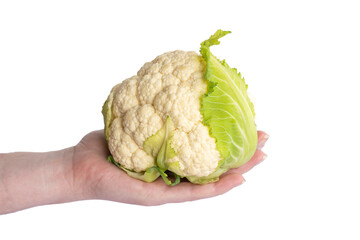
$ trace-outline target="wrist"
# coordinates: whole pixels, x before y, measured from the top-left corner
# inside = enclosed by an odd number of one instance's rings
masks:
[[[62,160],[59,160],[63,163],[58,164],[64,166],[62,173],[60,175],[64,176],[64,182],[63,184],[68,186],[68,190],[64,194],[65,202],[84,200],[92,199],[92,193],[91,188],[84,177],[81,170],[81,164],[77,161],[76,146],[62,150],[61,157]]]

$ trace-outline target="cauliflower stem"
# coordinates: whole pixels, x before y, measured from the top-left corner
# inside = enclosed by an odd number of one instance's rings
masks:
[[[180,183],[180,176],[175,173],[173,173],[175,177],[175,178],[174,182],[171,181],[165,171],[156,166],[147,169],[144,173],[140,173],[129,170],[123,167],[117,162],[114,159],[110,154],[107,159],[108,161],[112,163],[116,166],[123,170],[130,176],[137,179],[147,182],[152,182],[158,178],[160,176],[161,176],[166,184],[170,186],[174,186]]]

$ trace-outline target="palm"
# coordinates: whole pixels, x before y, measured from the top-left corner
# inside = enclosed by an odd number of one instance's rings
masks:
[[[231,170],[224,174],[218,182],[204,185],[195,185],[188,182],[183,182],[173,187],[167,186],[161,178],[152,183],[147,183],[127,176],[125,172],[120,170],[115,166],[105,160],[109,154],[103,131],[93,131],[85,136],[75,148],[73,169],[76,182],[85,192],[85,194],[89,194],[94,198],[144,205],[157,205],[169,202],[181,202],[215,196],[223,193],[240,184],[244,181],[242,174],[250,169],[261,161],[265,154],[259,149],[248,163],[239,168]],[[265,132],[259,132],[259,141],[265,136]]]

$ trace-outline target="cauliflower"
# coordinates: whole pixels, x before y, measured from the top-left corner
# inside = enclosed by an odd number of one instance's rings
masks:
[[[161,175],[169,185],[177,184],[180,177],[185,177],[193,183],[204,183],[217,181],[220,175],[230,169],[242,165],[250,159],[255,151],[257,138],[253,107],[246,93],[247,86],[241,76],[235,69],[231,69],[225,62],[221,62],[210,53],[209,46],[219,43],[218,39],[230,32],[218,31],[201,45],[200,55],[194,52],[187,52],[179,50],[165,53],[157,57],[152,61],[144,64],[137,74],[114,86],[103,107],[103,111],[105,126],[105,134],[111,154],[109,160],[125,171],[131,176],[148,182],[152,182]],[[175,183],[169,180],[165,171],[171,171],[176,177]]]

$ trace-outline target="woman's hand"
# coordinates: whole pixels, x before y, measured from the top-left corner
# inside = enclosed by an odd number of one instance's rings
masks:
[[[157,205],[174,202],[180,202],[189,201],[216,196],[224,193],[244,182],[243,174],[265,159],[266,155],[261,150],[269,136],[260,130],[258,133],[258,149],[251,160],[237,169],[233,169],[222,175],[218,182],[202,185],[198,185],[188,182],[184,182],[172,187],[165,184],[161,177],[152,183],[148,183],[129,177],[125,172],[106,160],[109,154],[105,138],[102,130],[92,132],[85,136],[75,148],[73,162],[74,170],[74,183],[77,184],[77,188],[83,189],[84,198],[91,198],[108,200],[133,204],[148,205]]]

